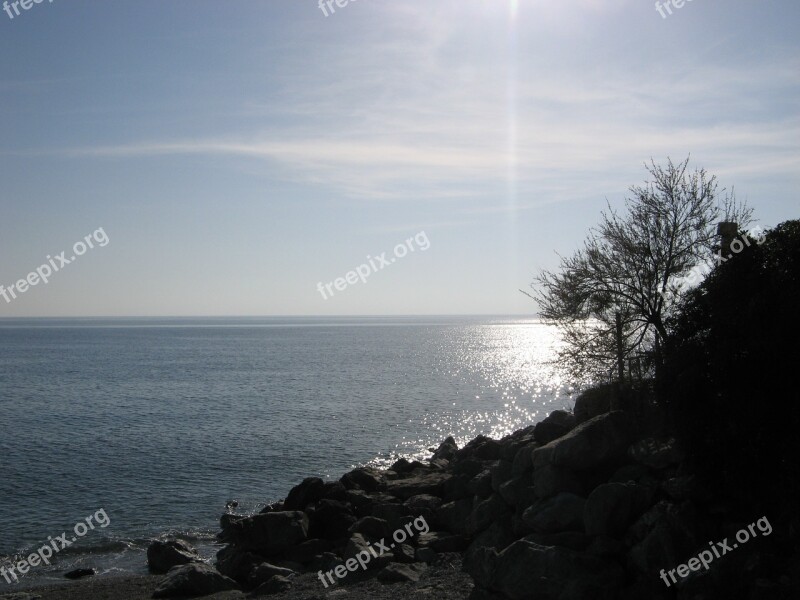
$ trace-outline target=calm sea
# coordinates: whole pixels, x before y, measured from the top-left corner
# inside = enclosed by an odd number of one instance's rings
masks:
[[[388,464],[400,456],[422,456],[448,434],[461,444],[478,434],[500,436],[543,418],[549,411],[572,404],[571,388],[548,365],[557,339],[553,330],[535,320],[480,317],[369,318],[44,319],[0,319],[0,566],[55,537],[102,508],[110,518],[110,526],[91,530],[60,554],[55,565],[32,568],[23,583],[49,582],[68,567],[95,566],[105,573],[144,570],[143,551],[150,540],[174,533],[190,538],[209,556],[216,550],[213,537],[227,501],[238,500],[238,511],[250,512],[282,496],[305,476],[337,477],[356,464]],[[0,578],[0,592],[12,587]]]

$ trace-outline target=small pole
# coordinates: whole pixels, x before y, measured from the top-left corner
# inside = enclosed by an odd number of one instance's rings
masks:
[[[615,315],[616,333],[618,377],[621,384],[624,380],[624,362],[623,339],[623,334],[621,314],[618,311]]]

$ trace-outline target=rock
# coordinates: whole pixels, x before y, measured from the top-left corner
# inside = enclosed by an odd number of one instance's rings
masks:
[[[584,509],[584,523],[586,532],[590,535],[604,535],[617,538],[621,537],[630,525],[647,507],[648,495],[645,490],[635,484],[609,483],[601,485],[594,489],[587,499]]]
[[[680,463],[686,458],[686,454],[680,448],[678,443],[675,438],[669,438],[664,440],[660,440],[655,438],[646,438],[630,446],[628,453],[631,459],[645,466],[655,469],[662,469],[668,466]]]
[[[413,469],[412,463],[405,458],[401,458],[391,465],[390,470],[391,470],[400,475],[410,473]]]
[[[352,559],[356,559],[360,553],[362,557],[366,556],[368,561],[367,566],[368,571],[378,570],[385,566],[394,558],[392,552],[385,552],[376,546],[371,546],[367,539],[361,534],[357,533],[351,536],[342,554],[345,564]],[[387,547],[390,544],[386,543]],[[374,553],[369,550],[374,550]],[[379,555],[376,558],[375,554]]]
[[[536,532],[543,533],[552,533],[568,531],[584,531],[584,521],[583,516],[585,503],[585,499],[574,494],[568,493],[560,493],[550,498],[541,500],[524,511],[522,518],[527,525]]]
[[[678,565],[698,547],[698,541],[695,534],[696,529],[694,511],[688,506],[680,506],[661,501],[646,512],[631,526],[626,536],[625,542],[630,547],[629,558],[632,564],[643,574],[655,573],[666,565]]]
[[[233,524],[229,527],[230,540],[241,549],[256,552],[268,556],[283,552],[294,546],[304,542],[308,536],[309,520],[307,515],[300,511],[284,511],[253,515]]]
[[[147,558],[148,566],[151,572],[161,574],[166,573],[174,566],[197,562],[202,562],[202,559],[194,548],[184,541],[178,540],[171,540],[167,541],[156,541],[150,544],[147,550]]]
[[[510,515],[505,515],[494,520],[489,527],[475,536],[466,553],[474,552],[477,548],[484,547],[493,548],[500,551],[518,539],[512,528],[512,520]]]
[[[324,483],[322,489],[320,499],[328,499],[343,502],[348,502],[348,491],[340,481],[330,481]]]
[[[417,582],[426,568],[426,565],[417,563],[413,564],[407,564],[391,563],[380,572],[377,575],[378,580],[384,583],[405,582]]]
[[[438,555],[432,548],[428,547],[423,547],[415,549],[415,560],[418,562],[423,562],[427,564],[430,564],[436,561]]]
[[[386,520],[371,516],[360,518],[348,529],[348,536],[356,533],[360,533],[368,540],[372,542],[378,541],[389,537],[392,533]]]
[[[291,489],[284,502],[284,510],[288,511],[299,510],[304,510],[310,504],[315,503],[321,499],[324,488],[324,484],[323,480],[317,477],[311,477],[305,479],[298,485]]]
[[[369,492],[384,489],[386,484],[383,475],[379,469],[367,467],[358,468],[342,476],[340,480],[346,489],[360,489]]]
[[[238,589],[236,582],[230,578],[222,575],[209,565],[202,563],[191,563],[172,568],[153,593],[153,598],[167,598],[185,596],[203,596],[234,589]]]
[[[577,551],[583,551],[591,544],[591,538],[582,532],[574,531],[566,531],[568,532],[545,533],[532,533],[521,539],[532,542],[542,546],[556,546],[566,548]]]
[[[563,468],[548,464],[535,469],[533,473],[533,483],[536,496],[540,498],[546,498],[562,492],[568,492],[578,494],[582,493],[583,487],[580,481],[575,473],[568,469]]]
[[[316,557],[324,553],[333,549],[334,544],[333,541],[314,538],[306,541],[285,551],[284,555],[286,559],[303,564],[309,563]]]
[[[575,416],[572,414],[562,410],[557,410],[535,425],[534,432],[535,440],[541,445],[545,445],[563,436],[575,427],[577,423]]]
[[[441,497],[425,494],[412,496],[412,497],[405,501],[405,505],[411,510],[412,514],[416,514],[416,511],[423,509],[435,510],[443,504]]]
[[[530,472],[532,469],[532,465],[531,454],[539,445],[535,443],[528,443],[519,448],[516,452],[512,464],[512,476],[517,477]]]
[[[596,556],[615,559],[621,556],[626,550],[625,544],[619,540],[606,536],[601,535],[595,537],[587,548],[587,552]]]
[[[432,458],[433,460],[444,459],[450,461],[454,458],[457,451],[458,451],[458,447],[453,437],[451,436],[445,439],[434,453]]]
[[[468,535],[471,531],[470,526],[470,518],[473,508],[473,500],[469,498],[443,504],[436,512],[436,520],[444,530],[452,533]]]
[[[503,594],[511,600],[528,600],[534,597],[538,600],[562,600],[584,598],[610,600],[618,597],[617,592],[624,578],[623,570],[616,564],[590,555],[559,547],[547,547],[523,540],[514,543],[500,553],[488,549],[478,560],[474,560],[464,567],[481,586]]]
[[[396,503],[387,503],[375,505],[372,510],[372,516],[383,520],[387,522],[389,526],[393,531],[402,526],[405,520],[412,516],[412,512],[405,504]]]
[[[256,554],[242,550],[234,546],[229,545],[223,548],[217,553],[216,562],[216,568],[222,574],[233,579],[242,584],[246,584],[251,571],[257,566],[264,562],[264,558]]]
[[[457,476],[462,475],[467,477],[470,479],[485,469],[489,463],[493,463],[493,461],[483,461],[472,458],[465,458],[453,464],[452,469],[453,474]]]
[[[472,478],[469,482],[467,487],[471,495],[477,496],[482,499],[488,498],[493,493],[492,484],[492,470],[489,468],[483,470]]]
[[[295,575],[296,573],[292,570],[284,568],[265,562],[253,568],[248,578],[248,582],[251,587],[257,587],[269,581],[274,576],[279,575],[285,577],[290,577]]]
[[[459,552],[463,550],[468,546],[469,538],[463,535],[451,535],[447,533],[439,532],[429,532],[419,536],[417,540],[419,548],[426,547],[430,548],[437,553],[452,552]]]
[[[494,492],[498,492],[501,485],[512,479],[512,463],[507,461],[500,460],[490,469],[491,473],[491,487]]]
[[[502,517],[510,512],[508,506],[498,494],[494,494],[486,500],[476,503],[468,519],[468,534],[472,534],[480,532],[486,529],[497,519]]]
[[[628,414],[621,411],[616,411],[593,418],[581,424],[564,436],[548,444],[533,451],[532,459],[535,470],[547,464],[577,471],[590,469],[622,458],[631,442],[634,429],[632,421]]]
[[[415,561],[415,548],[408,544],[404,544],[396,544],[392,551],[396,561],[403,563],[410,563]]]
[[[275,575],[268,581],[262,584],[252,592],[251,596],[256,597],[281,593],[290,590],[292,586],[292,581],[290,578],[280,575]]]
[[[502,451],[502,445],[497,441],[482,435],[479,435],[456,453],[455,460],[459,461],[468,458],[473,458],[483,460],[494,460],[499,459]]]
[[[315,557],[309,564],[307,570],[311,572],[323,571],[325,573],[336,568],[338,566],[343,564],[341,557],[331,552],[325,552],[320,555]]]
[[[532,478],[529,473],[524,475],[511,479],[500,486],[498,491],[505,503],[511,506],[519,506],[529,498],[533,497],[534,494]]]
[[[648,469],[642,465],[634,464],[636,465],[624,465],[617,469],[609,480],[610,483],[619,483],[638,482],[649,474],[649,469]]]
[[[96,570],[93,568],[81,568],[66,572],[63,577],[74,580],[89,576],[93,576],[96,574]]]
[[[313,511],[308,511],[310,520],[309,535],[323,539],[334,540],[346,538],[350,528],[357,520],[348,504],[334,500],[324,499],[319,501]]]
[[[442,485],[453,476],[448,473],[440,471],[434,471],[419,475],[415,475],[408,478],[388,482],[386,485],[386,492],[391,495],[402,500],[406,500],[414,496],[425,494],[428,495],[441,496]]]

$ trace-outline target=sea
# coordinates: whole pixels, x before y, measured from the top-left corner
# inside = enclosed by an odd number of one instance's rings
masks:
[[[146,548],[151,541],[176,536],[189,541],[210,559],[221,547],[215,538],[222,513],[250,514],[281,498],[306,476],[336,479],[356,465],[388,466],[400,457],[423,458],[450,434],[461,445],[480,434],[499,437],[543,419],[551,410],[573,407],[576,390],[556,368],[553,356],[560,342],[556,330],[532,317],[347,317],[0,319],[0,568],[66,536],[69,545],[55,553],[50,564],[34,566],[19,581],[0,579],[0,594],[19,587],[63,582],[64,571],[91,566],[102,576],[146,572]]]

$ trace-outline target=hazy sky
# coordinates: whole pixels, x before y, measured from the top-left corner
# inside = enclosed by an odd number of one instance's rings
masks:
[[[150,1],[46,0],[12,18],[0,11],[0,283],[9,286],[63,251],[69,260],[75,242],[102,228],[109,239],[8,303],[0,296],[0,316],[532,313],[536,306],[516,290],[526,287],[535,273],[576,248],[607,200],[619,204],[630,186],[645,180],[644,160],[688,155],[749,201],[765,227],[800,215],[797,191],[800,180],[800,4],[795,0],[693,0],[663,18],[650,0],[356,0],[326,17],[314,0],[190,0]],[[421,232],[429,244],[324,299],[316,284],[330,282]]]

